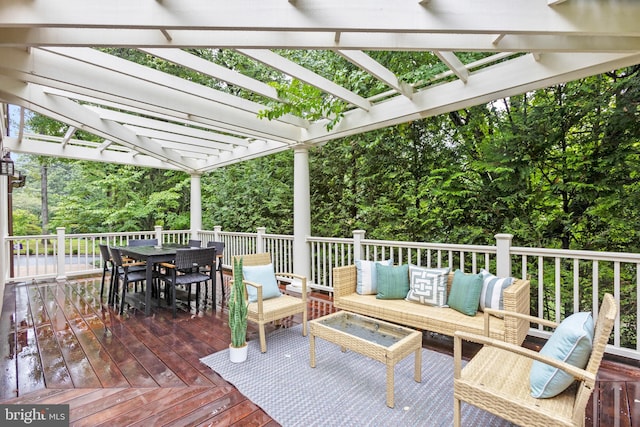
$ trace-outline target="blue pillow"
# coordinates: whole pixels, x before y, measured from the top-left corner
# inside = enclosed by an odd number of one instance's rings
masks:
[[[478,310],[480,296],[483,284],[482,276],[479,274],[465,274],[458,268],[454,274],[451,288],[447,303],[449,307],[469,316],[475,316]]]
[[[392,259],[382,261],[378,261],[356,260],[355,263],[356,264],[357,280],[356,293],[364,295],[368,295],[377,294],[377,278],[375,265],[378,263],[385,265],[392,265]]]
[[[375,263],[377,279],[377,299],[404,299],[409,291],[409,279],[408,274],[409,266],[406,264],[399,266],[389,266],[378,263]]]
[[[594,321],[590,312],[580,312],[571,315],[563,320],[540,351],[541,354],[560,360],[580,368],[585,369],[592,351],[594,331]],[[573,383],[574,377],[559,369],[535,360],[530,370],[530,381],[531,395],[536,398],[548,398],[553,397],[561,393]]]
[[[280,296],[281,293],[276,280],[273,264],[269,264],[256,266],[242,266],[244,280],[260,284],[262,285],[262,292],[263,300]],[[247,286],[248,303],[257,302],[257,289],[252,286]]]

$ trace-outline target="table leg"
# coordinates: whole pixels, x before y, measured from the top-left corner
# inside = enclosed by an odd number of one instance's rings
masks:
[[[153,284],[153,270],[154,264],[152,260],[148,259],[146,263],[146,272],[145,295],[145,306],[144,311],[147,317],[150,313],[151,301],[151,296]]]
[[[314,368],[316,367],[315,354],[315,337],[313,334],[309,334],[310,350],[310,365],[313,369]]]
[[[394,374],[395,366],[387,361],[386,368],[387,372],[386,399],[387,406],[394,409]]]
[[[421,382],[421,377],[422,353],[422,349],[421,347],[416,350],[415,355],[415,367],[414,380],[417,382]]]

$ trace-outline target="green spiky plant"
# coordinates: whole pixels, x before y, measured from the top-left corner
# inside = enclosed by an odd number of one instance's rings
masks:
[[[231,332],[231,345],[236,348],[243,347],[246,343],[247,319],[247,304],[245,296],[245,288],[242,277],[242,258],[235,258],[233,270],[234,272],[231,294],[229,300],[229,325]]]

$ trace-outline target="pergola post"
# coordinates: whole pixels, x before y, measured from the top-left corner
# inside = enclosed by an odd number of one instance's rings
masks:
[[[308,147],[304,146],[294,148],[294,199],[293,204],[294,218],[293,263],[293,273],[303,275],[309,278],[311,272],[310,249],[306,239],[311,233],[310,202],[310,185],[308,155]]]
[[[201,187],[201,174],[190,174],[191,182],[190,189],[191,193],[190,206],[190,230],[192,239],[199,239],[198,234],[202,229],[202,210]]]

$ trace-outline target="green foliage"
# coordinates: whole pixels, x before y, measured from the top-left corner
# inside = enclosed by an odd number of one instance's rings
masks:
[[[22,209],[13,209],[13,235],[20,236],[32,235],[36,235],[40,234],[40,228],[38,225],[38,217],[34,214],[26,210]]]
[[[327,130],[331,130],[343,116],[346,105],[343,101],[329,95],[325,95],[317,88],[303,83],[294,78],[291,82],[287,83],[273,82],[269,84],[276,89],[280,102],[272,101],[268,103],[268,108],[259,112],[258,117],[273,120],[287,114],[291,114],[312,121],[328,118],[328,122],[325,126]]]
[[[233,282],[229,299],[228,307],[229,319],[229,325],[231,332],[231,345],[236,348],[243,347],[246,343],[247,319],[247,304],[245,292],[245,286],[242,277],[242,257],[234,260],[233,272],[234,270]]]

